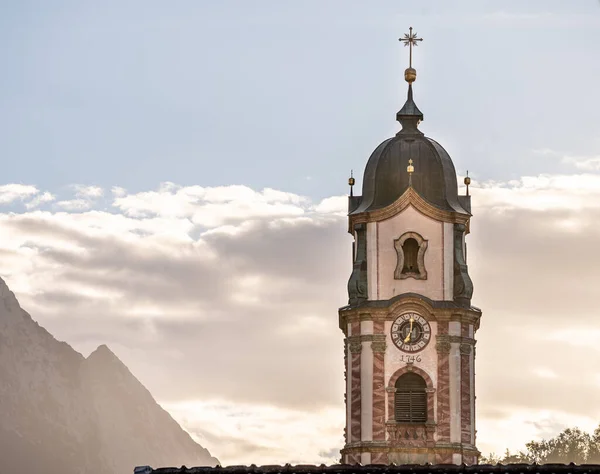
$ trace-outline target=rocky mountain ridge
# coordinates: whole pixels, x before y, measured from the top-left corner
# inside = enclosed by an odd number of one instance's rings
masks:
[[[136,465],[170,466],[175,465],[215,465],[219,463],[207,450],[196,443],[153,398],[149,392],[106,345],[101,345],[87,359],[64,342],[58,341],[21,308],[15,296],[0,277],[0,474],[12,474],[20,472],[55,474],[111,474],[132,473]]]

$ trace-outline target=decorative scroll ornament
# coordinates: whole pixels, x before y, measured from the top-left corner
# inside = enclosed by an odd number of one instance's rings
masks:
[[[372,351],[375,353],[385,353],[386,349],[386,345],[385,341],[373,341],[371,344]]]
[[[349,345],[349,349],[351,353],[360,353],[362,349],[362,343],[359,341],[351,341]]]
[[[451,346],[450,342],[444,341],[438,341],[436,344],[436,349],[438,353],[443,354],[449,354],[451,347]]]
[[[471,348],[473,347],[469,344],[461,344],[460,347],[460,353],[463,355],[469,355],[471,352]]]

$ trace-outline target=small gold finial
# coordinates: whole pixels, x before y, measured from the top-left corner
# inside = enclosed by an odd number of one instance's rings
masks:
[[[464,179],[464,183],[466,186],[466,195],[469,196],[469,186],[471,183],[471,179],[468,175],[468,171],[467,169],[466,176]]]
[[[416,70],[412,66],[412,46],[418,46],[418,42],[423,40],[422,38],[418,38],[416,32],[413,35],[413,29],[411,26],[409,29],[409,33],[404,35],[405,36],[399,39],[405,46],[409,46],[409,67],[405,71],[405,80],[410,84],[416,80]]]
[[[409,175],[409,186],[412,186],[412,175],[414,171],[413,160],[411,159],[409,159],[407,169],[407,171]]]
[[[355,179],[353,177],[353,170],[351,170],[351,175],[349,179],[348,178],[348,183],[350,187],[350,197],[353,197],[353,187],[355,183]]]

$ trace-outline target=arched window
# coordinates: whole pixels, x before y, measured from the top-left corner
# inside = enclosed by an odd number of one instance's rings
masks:
[[[402,274],[410,274],[419,273],[418,262],[419,243],[413,238],[409,238],[404,241],[402,246],[402,250],[404,255],[404,262],[402,270]]]
[[[425,423],[427,420],[427,401],[426,382],[421,376],[415,373],[406,373],[398,378],[395,385],[395,421],[403,423]]]

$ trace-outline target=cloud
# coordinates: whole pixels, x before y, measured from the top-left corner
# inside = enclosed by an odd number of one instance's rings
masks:
[[[198,226],[212,228],[232,222],[246,220],[254,218],[264,218],[298,216],[305,213],[304,205],[308,201],[304,197],[267,188],[260,192],[256,192],[245,186],[227,186],[208,188],[197,186],[182,187],[171,183],[164,183],[159,190],[117,197],[114,202],[114,206],[128,216],[137,217],[164,216],[189,219]]]
[[[315,206],[315,210],[318,212],[336,214],[334,215],[346,216],[348,211],[348,200],[347,196],[336,196],[332,197],[326,198],[319,203]]]
[[[538,148],[540,149],[535,149],[531,150],[534,155],[548,156],[555,157],[560,156],[560,154],[558,151],[550,149],[551,148]]]
[[[98,198],[103,196],[104,192],[102,188],[98,186],[88,186],[76,184],[71,187],[75,190],[76,196],[80,198],[87,199],[93,199]]]
[[[125,196],[127,192],[125,188],[117,186],[115,186],[111,188],[111,193],[116,197],[121,197]]]
[[[544,367],[540,367],[533,370],[533,374],[537,376],[537,377],[544,378],[557,379],[558,377],[557,373],[551,369]]]
[[[15,184],[8,184],[4,185],[0,185],[0,204],[8,204],[13,202],[17,200],[23,200],[27,198],[31,197],[35,195],[39,192],[37,188],[31,185]]]
[[[82,211],[86,210],[91,209],[93,203],[85,199],[73,199],[71,200],[64,200],[56,202],[56,206],[63,209],[67,211]]]
[[[2,270],[9,274],[32,274],[31,283],[16,289],[31,313],[53,320],[49,329],[85,352],[98,342],[127,345],[127,341],[142,333],[139,349],[154,346],[151,366],[164,364],[158,346],[176,343],[190,362],[155,374],[144,380],[156,395],[170,399],[202,393],[213,396],[226,396],[233,400],[259,402],[267,397],[275,403],[290,406],[339,403],[344,384],[333,385],[327,382],[343,368],[337,356],[342,347],[342,337],[337,326],[336,309],[345,303],[345,276],[337,271],[349,258],[349,246],[337,247],[338,235],[344,235],[344,218],[312,211],[309,200],[291,194],[266,190],[249,196],[248,188],[218,189],[181,189],[168,184],[155,193],[170,202],[175,197],[191,217],[208,202],[221,206],[221,214],[235,232],[219,232],[222,227],[196,233],[197,226],[186,216],[174,216],[169,206],[156,205],[152,217],[135,217],[98,211],[63,213],[42,212],[3,216],[4,245],[16,255],[27,253],[32,259],[20,269]],[[254,202],[259,209],[267,202],[273,215],[252,211],[244,221],[236,208],[228,216],[224,210],[236,207],[239,201]],[[85,321],[85,328],[69,327],[65,313],[78,313]],[[125,197],[127,202],[147,202],[148,192]],[[311,370],[322,357],[336,362],[318,371]],[[265,384],[252,383],[259,367]],[[228,367],[238,367],[242,372],[232,379]],[[189,377],[190,370],[203,370],[203,377]],[[295,207],[289,212],[281,213],[280,203]],[[128,363],[136,373],[152,372],[136,368],[136,362]],[[290,394],[289,385],[299,383],[299,388]],[[330,266],[321,265],[325,258],[336,263]],[[222,353],[222,345],[230,345],[233,350]],[[244,394],[239,391],[240,382],[248,386]],[[331,283],[339,280],[337,290],[331,291]],[[218,361],[211,355],[221,351]],[[172,376],[181,380],[173,386]],[[329,337],[331,344],[321,344]],[[49,284],[60,280],[60,286]]]
[[[343,423],[343,343],[336,310],[347,302],[346,284],[350,269],[351,239],[346,232],[345,197],[334,196],[317,202],[292,193],[268,189],[256,191],[244,186],[184,187],[167,182],[155,190],[133,193],[113,187],[110,212],[98,209],[63,211],[27,210],[21,213],[0,214],[0,271],[29,313],[50,331],[85,354],[106,342],[152,392],[225,463],[278,462],[325,462],[341,443]],[[475,286],[474,303],[483,309],[482,325],[477,335],[477,378],[478,432],[482,450],[504,451],[576,421],[588,425],[600,417],[596,401],[600,395],[595,369],[600,363],[600,353],[596,346],[597,303],[600,227],[600,177],[590,173],[574,175],[538,175],[507,182],[472,182],[473,220],[467,241],[469,268]],[[247,425],[233,422],[240,409],[247,413]],[[286,438],[281,439],[281,420],[286,420]],[[290,445],[297,438],[301,450]],[[560,424],[547,425],[555,416]]]
[[[564,211],[568,213],[590,209],[600,209],[600,174],[585,173],[574,175],[557,175],[543,174],[535,176],[526,176],[507,182],[488,181],[484,182],[473,181],[470,188],[475,206],[495,211],[521,210],[526,211]]]
[[[36,208],[45,203],[51,202],[55,200],[56,198],[54,195],[48,192],[44,192],[44,193],[36,195],[34,198],[25,203],[26,209],[31,210]]]
[[[565,156],[562,160],[563,163],[570,164],[576,168],[580,170],[587,171],[600,171],[600,156],[588,157]]]
[[[512,407],[504,411],[501,417],[491,418],[480,416],[478,420],[478,449],[486,454],[492,452],[502,455],[508,448],[512,453],[524,449],[524,440],[538,439],[539,440],[551,438],[566,428],[572,428],[576,426],[585,431],[592,432],[598,425],[597,421],[590,417],[575,416],[567,411],[553,411],[536,408],[524,410],[517,407]],[[497,442],[498,438],[506,441],[500,447]]]
[[[235,404],[221,400],[189,401],[163,405],[176,420],[188,427],[193,437],[212,452],[218,452],[226,460],[225,464],[307,464],[331,464],[339,462],[340,456],[339,450],[343,443],[343,435],[344,411],[342,407],[301,411],[279,408],[268,405]]]
[[[55,205],[58,208],[68,211],[85,211],[93,208],[96,204],[99,198],[101,198],[104,194],[104,190],[98,186],[88,186],[76,184],[69,186],[69,188],[74,191],[74,198],[72,199],[58,201]]]

